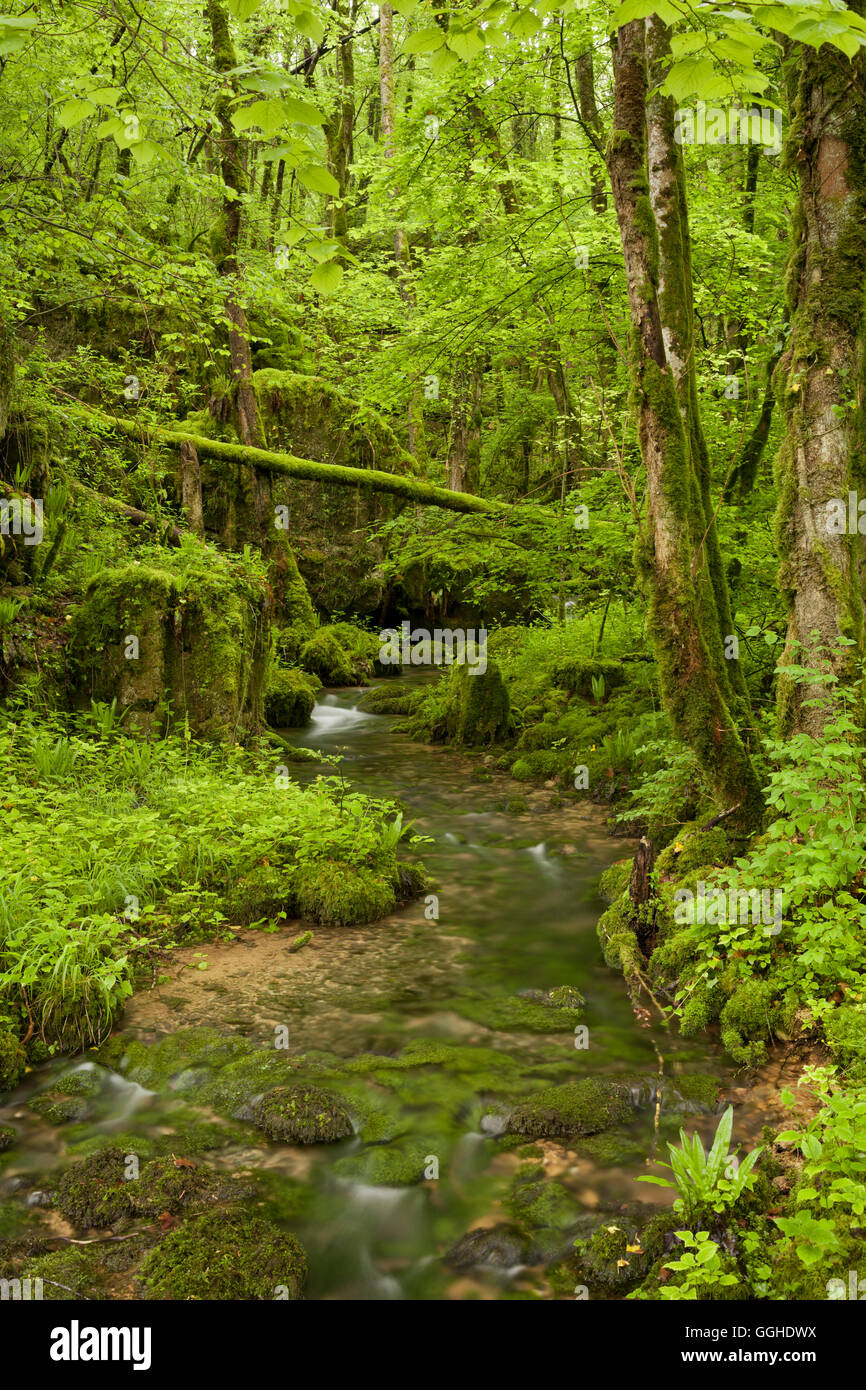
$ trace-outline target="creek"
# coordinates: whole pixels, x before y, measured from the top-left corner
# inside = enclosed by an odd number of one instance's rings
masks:
[[[310,1255],[309,1297],[378,1299],[549,1296],[544,1269],[553,1252],[607,1219],[634,1225],[650,1204],[671,1202],[673,1193],[635,1181],[683,1123],[711,1137],[721,1105],[695,1103],[682,1080],[700,1074],[718,1077],[722,1097],[732,1084],[731,1072],[712,1043],[685,1040],[634,1015],[621,978],[604,965],[594,927],[604,906],[596,890],[601,871],[632,851],[632,842],[608,835],[605,809],[517,784],[491,766],[494,760],[412,742],[390,732],[395,719],[359,710],[360,690],[323,693],[308,727],[289,736],[294,744],[340,757],[340,771],[355,790],[400,802],[415,832],[430,839],[416,850],[434,878],[429,892],[379,923],[351,928],[315,928],[313,943],[294,954],[287,949],[303,926],[237,930],[232,941],[177,949],[161,983],[130,1001],[117,1031],[152,1046],[183,1028],[208,1026],[266,1048],[287,1037],[290,1061],[326,1052],[336,1067],[373,1054],[389,1059],[405,1048],[446,1043],[455,1061],[396,1074],[390,1101],[400,1107],[399,1134],[388,1131],[386,1148],[417,1141],[427,1175],[420,1183],[386,1183],[364,1162],[377,1145],[354,1140],[302,1148],[272,1143],[250,1128],[206,1157],[218,1168],[264,1181],[264,1210],[296,1232]],[[0,1173],[4,1235],[14,1234],[16,1203],[24,1216],[44,1175],[64,1161],[68,1146],[115,1134],[122,1144],[183,1141],[184,1126],[219,1121],[188,1085],[142,1086],[113,1071],[102,1073],[98,1098],[74,1125],[51,1125],[26,1104],[62,1072],[95,1069],[85,1058],[37,1068],[0,1109],[0,1120],[19,1129],[19,1142]],[[513,1243],[512,1186],[525,1157],[501,1142],[490,1088],[497,1062],[539,1087],[585,1077],[627,1078],[634,1090],[634,1119],[610,1133],[574,1143],[540,1141],[534,1158],[557,1201],[541,1200],[535,1220],[542,1234],[530,1248]],[[516,1008],[564,985],[580,992],[586,1002],[579,1027],[522,1028]],[[469,1231],[485,1232],[477,1262],[442,1259]],[[291,774],[305,781],[323,771],[317,764],[298,763]],[[390,1079],[378,1071],[365,1079],[377,1094]],[[666,1082],[663,1106],[655,1104],[660,1065]],[[130,1296],[119,1275],[116,1297]],[[57,1216],[56,1231],[73,1230]]]

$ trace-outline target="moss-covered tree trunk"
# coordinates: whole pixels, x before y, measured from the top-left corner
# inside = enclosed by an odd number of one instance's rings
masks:
[[[789,624],[782,664],[792,661],[831,670],[842,679],[852,675],[856,658],[863,655],[866,588],[866,420],[864,416],[866,320],[866,61],[862,53],[849,64],[827,46],[818,50],[802,47],[799,56],[799,87],[786,158],[798,172],[799,195],[788,280],[792,338],[775,374],[787,431],[776,463],[779,492],[776,528],[781,563],[780,584],[788,604]],[[782,728],[819,734],[827,712],[807,705],[823,688],[796,686],[782,680],[779,693]],[[857,0],[851,7],[863,14],[865,0]]]
[[[639,446],[647,477],[647,514],[636,540],[636,565],[647,596],[649,630],[658,663],[663,700],[678,733],[696,753],[713,794],[727,808],[738,807],[738,821],[747,824],[759,817],[762,803],[758,780],[730,710],[726,685],[720,680],[718,658],[722,645],[717,606],[705,541],[706,519],[700,484],[683,415],[676,377],[668,361],[659,300],[660,244],[650,193],[647,142],[648,83],[644,20],[620,27],[612,41],[615,86],[614,123],[607,159],[623,249],[631,319],[631,378]]]
[[[354,52],[352,39],[344,35],[336,47],[335,62],[338,90],[334,106],[324,127],[329,168],[339,187],[339,193],[330,203],[330,223],[332,235],[342,241],[348,232],[348,211],[347,202],[355,116],[355,83]],[[333,0],[331,7],[341,25],[347,23],[349,33],[356,14],[356,5],[352,2],[346,10],[342,0]]]
[[[242,211],[247,184],[239,140],[231,123],[231,102],[237,86],[233,74],[238,65],[227,13],[218,0],[207,0],[206,13],[210,26],[215,68],[224,78],[214,105],[220,129],[219,151],[220,173],[225,188],[221,220],[211,238],[218,270],[227,282],[225,306],[229,327],[229,350],[233,389],[232,407],[237,434],[244,446],[264,448],[265,440],[252,379],[252,364],[248,325],[240,291],[241,269],[239,261],[239,243]],[[248,495],[244,500],[251,514],[251,521],[258,543],[267,549],[270,538],[270,491],[268,482],[254,467],[246,474]],[[239,531],[244,532],[248,526],[242,522]]]
[[[727,581],[722,561],[711,494],[709,454],[701,418],[695,362],[694,307],[690,237],[684,165],[681,147],[675,140],[675,100],[652,90],[647,103],[647,154],[650,198],[658,237],[658,301],[667,363],[675,382],[692,466],[697,476],[704,519],[703,545],[714,593],[720,639],[718,647],[710,649],[719,683],[741,720],[748,716],[749,699],[745,679],[736,660],[726,660],[724,638],[734,633]],[[665,76],[665,58],[670,54],[670,29],[654,16],[646,20],[647,65],[651,90],[656,88]]]

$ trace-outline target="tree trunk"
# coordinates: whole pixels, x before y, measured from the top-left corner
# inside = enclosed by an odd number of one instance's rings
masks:
[[[866,423],[864,419],[864,353],[866,349],[866,164],[866,103],[863,96],[866,64],[862,51],[848,67],[828,45],[816,51],[804,46],[799,53],[800,78],[789,153],[799,173],[799,195],[788,275],[792,327],[791,342],[777,369],[778,395],[785,413],[786,435],[777,460],[779,491],[776,530],[781,559],[780,584],[787,601],[790,622],[782,661],[818,667],[849,680],[864,649],[864,586],[866,579],[866,516],[856,510],[866,496]],[[820,735],[828,711],[806,705],[825,690],[820,686],[796,686],[782,679],[778,692],[781,728]],[[862,14],[863,0],[850,6]]]
[[[701,491],[683,418],[676,378],[668,362],[659,301],[659,241],[650,197],[646,121],[648,82],[643,19],[622,26],[612,40],[615,87],[613,133],[609,154],[609,172],[623,249],[632,327],[631,375],[639,445],[647,476],[647,515],[636,540],[636,566],[647,595],[648,626],[658,664],[663,701],[681,738],[695,751],[714,796],[725,806],[737,805],[741,824],[753,824],[761,812],[762,800],[757,777],[733,719],[718,672],[721,635],[704,534],[706,527]]]

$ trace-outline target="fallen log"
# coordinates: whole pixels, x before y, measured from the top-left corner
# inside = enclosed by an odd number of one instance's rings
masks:
[[[420,505],[430,505],[457,512],[502,515],[510,510],[506,504],[437,486],[415,477],[316,461],[155,426],[149,426],[137,420],[111,416],[80,406],[64,405],[64,412],[74,420],[93,429],[113,429],[141,443],[154,443],[181,450],[184,445],[191,446],[199,455],[253,467],[263,471],[331,485],[359,487],[403,497]]]

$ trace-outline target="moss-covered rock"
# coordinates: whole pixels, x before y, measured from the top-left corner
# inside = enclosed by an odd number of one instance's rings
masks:
[[[350,925],[378,920],[394,910],[397,900],[396,890],[388,878],[374,869],[321,860],[300,866],[294,881],[295,900],[301,915],[323,925]]]
[[[629,858],[617,861],[602,873],[599,882],[599,895],[608,902],[612,903],[623,893],[629,884],[633,861]]]
[[[24,1074],[27,1061],[26,1051],[18,1035],[10,1029],[6,1029],[0,1024],[0,1092],[11,1090],[16,1086]]]
[[[183,1301],[192,1300],[245,1301],[282,1299],[297,1300],[302,1296],[308,1269],[305,1252],[296,1238],[263,1219],[230,1210],[210,1213],[184,1222],[145,1256],[138,1273],[138,1281],[144,1298]]]
[[[824,1024],[824,1033],[829,1048],[834,1058],[845,1070],[851,1080],[859,1085],[866,1082],[866,1008],[861,1004],[844,1003],[826,1017]]]
[[[299,656],[300,663],[304,670],[311,672],[327,686],[347,686],[356,683],[355,673],[350,655],[335,635],[326,628],[321,628],[302,647]]]
[[[656,866],[661,874],[675,874],[678,879],[695,870],[707,866],[721,867],[730,861],[731,849],[728,837],[721,825],[703,829],[695,822],[682,827],[673,841],[659,855]]]
[[[105,1147],[70,1167],[60,1177],[54,1196],[55,1204],[73,1225],[83,1228],[105,1228],[134,1213],[133,1182],[130,1178],[129,1155],[118,1147]]]
[[[377,1186],[395,1187],[410,1186],[420,1182],[424,1177],[428,1156],[433,1156],[438,1141],[432,1138],[426,1145],[416,1139],[385,1144],[370,1144],[359,1152],[346,1155],[338,1160],[334,1167],[335,1174],[347,1180]]]
[[[631,1092],[624,1084],[597,1078],[586,1078],[578,1081],[542,1089],[513,1108],[507,1118],[507,1132],[533,1138],[565,1138],[591,1135],[609,1128],[630,1118],[633,1112]]]
[[[284,1087],[275,1087],[253,1102],[252,1111],[254,1122],[273,1140],[289,1144],[315,1144],[336,1142],[350,1136],[353,1131],[349,1114],[340,1098],[313,1086]]]
[[[511,726],[509,694],[497,664],[488,658],[486,670],[482,671],[462,662],[451,666],[445,694],[444,724],[448,738],[458,743],[473,746],[490,744],[507,737]]]
[[[0,1154],[4,1153],[12,1147],[17,1139],[17,1131],[10,1125],[0,1125]]]
[[[160,732],[173,720],[187,720],[192,731],[203,737],[235,740],[240,733],[257,729],[263,720],[263,696],[269,656],[270,593],[262,564],[248,557],[229,557],[202,545],[191,555],[188,572],[168,556],[158,566],[135,563],[103,571],[90,581],[84,602],[73,612],[70,649],[83,695],[108,703],[117,700],[118,712],[129,711],[125,727]]]
[[[264,702],[265,719],[273,728],[300,728],[308,722],[316,702],[317,686],[300,669],[275,666],[269,673]]]

